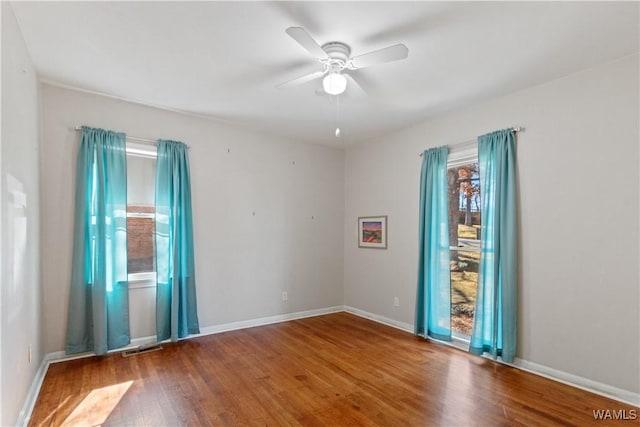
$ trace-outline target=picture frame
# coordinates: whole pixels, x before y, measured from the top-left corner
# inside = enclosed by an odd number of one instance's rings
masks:
[[[387,249],[387,216],[368,216],[366,217],[358,217],[358,248],[364,248]]]

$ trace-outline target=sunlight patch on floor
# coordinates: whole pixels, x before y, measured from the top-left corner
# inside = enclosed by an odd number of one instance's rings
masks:
[[[63,408],[66,403],[70,400],[70,396],[66,396],[62,403],[58,404],[58,406],[52,411],[51,411],[40,425],[47,425],[51,424],[51,421],[58,411],[62,408]]]
[[[92,390],[63,422],[62,426],[95,426],[103,424],[109,416],[133,383],[133,381],[129,381],[97,389]]]

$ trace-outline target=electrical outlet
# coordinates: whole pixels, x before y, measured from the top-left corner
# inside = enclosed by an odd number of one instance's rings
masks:
[[[282,301],[288,301],[288,295],[286,291],[282,292]]]
[[[394,305],[395,307],[399,307],[400,305],[399,299],[398,297],[394,297]]]

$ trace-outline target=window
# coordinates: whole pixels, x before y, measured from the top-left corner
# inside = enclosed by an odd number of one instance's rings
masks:
[[[452,332],[464,336],[471,336],[477,288],[480,254],[480,186],[476,143],[472,146],[450,154],[448,163],[447,180],[449,193],[448,204],[450,252],[451,296],[451,324]]]
[[[139,281],[150,282],[155,281],[155,253],[154,249],[155,241],[155,167],[156,163],[155,151],[150,151],[146,145],[143,150],[132,146],[127,141],[127,244],[129,280],[133,282]]]

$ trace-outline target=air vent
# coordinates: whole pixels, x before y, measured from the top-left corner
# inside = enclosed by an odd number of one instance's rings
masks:
[[[151,344],[147,345],[137,347],[137,348],[126,350],[122,352],[123,357],[128,357],[151,352],[162,350],[162,346],[156,343]]]

